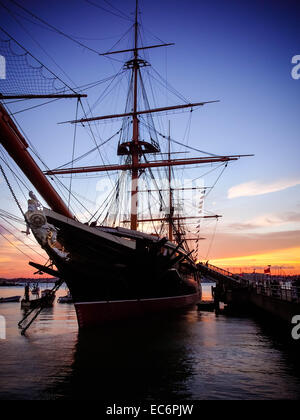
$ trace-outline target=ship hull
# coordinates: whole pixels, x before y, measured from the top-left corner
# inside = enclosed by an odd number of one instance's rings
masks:
[[[199,301],[199,294],[196,293],[191,295],[177,296],[159,298],[155,298],[131,300],[90,302],[81,302],[75,303],[75,307],[79,326],[82,329],[100,326],[109,322],[113,322],[131,319],[140,319],[145,317],[149,318],[158,314],[163,314],[173,312],[182,309],[191,307]]]
[[[72,295],[80,328],[94,327],[109,322],[154,315],[158,313],[166,313],[196,304],[201,298],[201,289],[198,270],[186,251],[177,245],[169,242],[165,239],[122,228],[100,228],[91,227],[44,209],[47,220],[47,224],[38,229],[33,229],[34,234],[58,270],[58,277],[65,281]]]

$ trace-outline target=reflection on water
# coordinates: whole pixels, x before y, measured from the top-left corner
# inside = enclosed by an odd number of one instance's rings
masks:
[[[202,286],[202,300],[207,301],[213,300],[212,299],[212,286],[215,286],[215,283],[209,283],[211,284],[206,284]]]
[[[113,327],[103,328],[95,332],[85,332],[79,334],[71,375],[59,390],[59,394],[66,398],[123,399],[166,398],[189,398],[191,394],[184,384],[192,374],[192,366],[183,343],[181,339],[184,335],[183,325],[170,321],[146,321],[142,323],[136,322]]]
[[[122,399],[165,399],[169,400],[200,399],[274,399],[279,398],[300,399],[300,365],[296,350],[287,345],[284,338],[273,331],[271,327],[251,318],[243,317],[217,316],[212,313],[201,313],[193,310],[167,318],[125,323],[78,334],[74,309],[72,305],[57,305],[44,311],[25,337],[21,336],[16,326],[22,314],[18,303],[0,305],[0,314],[6,317],[8,327],[6,340],[0,340],[0,399],[94,399],[116,401]],[[15,289],[9,291],[9,295],[22,294]],[[209,293],[210,285],[204,291]],[[5,295],[0,288],[0,296]]]

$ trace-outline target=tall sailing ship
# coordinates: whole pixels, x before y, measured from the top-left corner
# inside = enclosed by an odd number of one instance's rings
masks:
[[[175,159],[170,147],[171,141],[170,132],[163,137],[169,141],[167,154],[162,153],[153,119],[154,115],[177,110],[191,110],[209,103],[205,102],[189,103],[155,108],[150,106],[143,80],[143,71],[151,65],[143,56],[144,51],[172,44],[141,45],[138,5],[136,0],[135,18],[133,23],[134,41],[133,48],[109,52],[102,55],[122,54],[131,55],[125,62],[123,68],[129,75],[129,85],[125,109],[123,113],[99,116],[85,116],[67,122],[76,125],[88,125],[108,120],[121,121],[121,127],[118,131],[119,139],[116,153],[120,159],[119,164],[75,167],[74,152],[71,166],[42,171],[29,151],[29,144],[3,103],[0,106],[0,142],[6,151],[22,171],[50,208],[43,207],[34,193],[30,192],[27,211],[21,208],[26,221],[28,232],[31,231],[39,244],[49,257],[49,262],[44,265],[29,262],[41,272],[53,275],[63,280],[69,288],[75,305],[80,328],[95,326],[108,321],[162,313],[196,304],[201,297],[201,284],[196,262],[195,244],[199,241],[199,230],[195,229],[192,238],[188,237],[185,226],[189,216],[181,213],[175,203],[175,188],[172,182],[174,168],[194,167],[202,164],[227,163],[240,157],[214,155]],[[82,223],[63,200],[47,177],[65,175],[97,173],[119,173],[110,201],[115,210],[100,222],[98,215],[90,218],[89,222]],[[57,98],[74,97],[81,103],[81,98],[87,96],[73,89],[69,92],[64,91],[48,94],[9,94],[1,88],[0,82],[0,98],[2,102],[11,99]],[[144,193],[158,196],[158,209],[155,210],[153,202],[148,205],[148,216],[140,210]],[[122,193],[127,197],[128,217],[118,211]],[[142,190],[141,180],[146,177],[150,178],[155,189]],[[159,184],[158,170],[164,170],[167,181],[163,189]],[[17,199],[1,164],[1,170],[18,204]],[[19,44],[4,31],[7,43]],[[190,216],[194,219],[217,217],[213,215],[203,216]],[[130,178],[130,189],[123,181]],[[148,127],[148,136],[141,126]],[[144,107],[140,104],[143,97]],[[102,145],[97,144],[96,150]]]

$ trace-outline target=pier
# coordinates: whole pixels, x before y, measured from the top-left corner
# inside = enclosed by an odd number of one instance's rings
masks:
[[[234,274],[228,271],[207,263],[199,263],[198,266],[200,273],[207,278],[216,282],[216,287],[213,288],[213,293],[215,308],[218,309],[221,302],[225,304],[230,308],[237,310],[252,309],[258,309],[274,317],[290,323],[292,319],[295,315],[300,315],[300,287],[290,286],[274,283],[271,278],[264,281],[260,281],[247,279],[240,275]]]

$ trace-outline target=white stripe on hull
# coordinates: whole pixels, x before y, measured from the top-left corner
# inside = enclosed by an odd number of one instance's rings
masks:
[[[191,294],[189,295],[184,295],[168,297],[154,298],[141,299],[123,300],[111,300],[103,301],[83,302],[79,302],[75,303],[75,306],[78,305],[99,304],[114,303],[125,303],[135,302],[154,301],[160,300],[171,299],[186,298],[198,295],[199,294]]]

